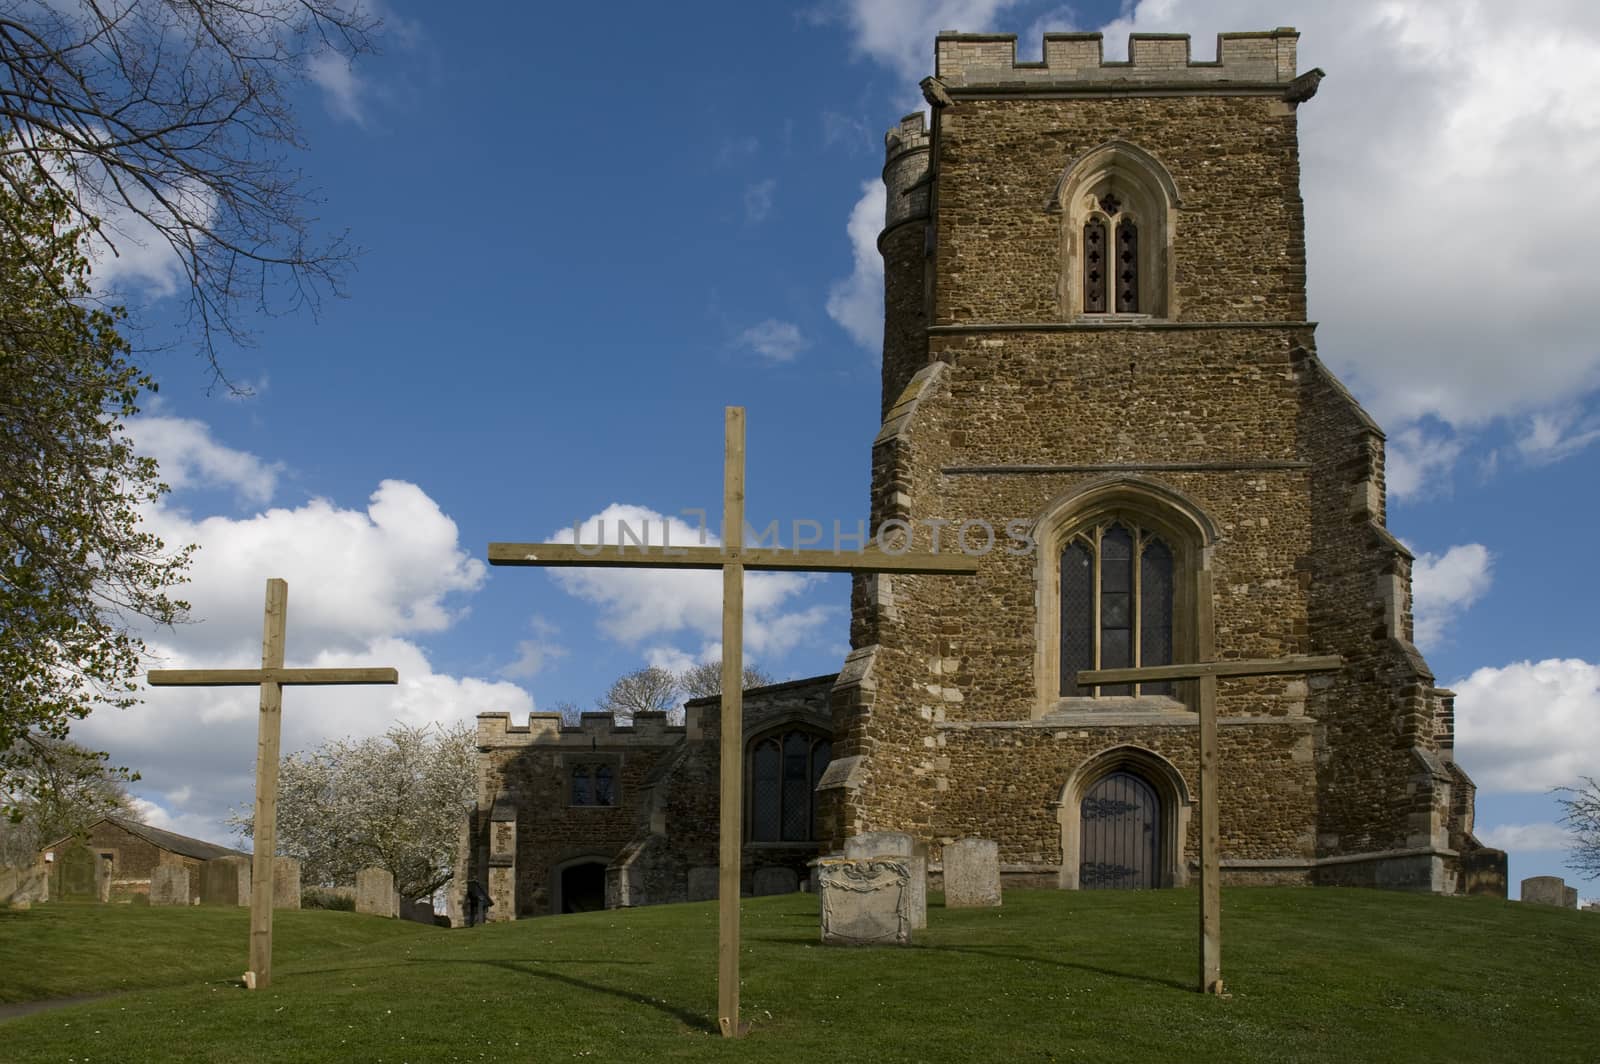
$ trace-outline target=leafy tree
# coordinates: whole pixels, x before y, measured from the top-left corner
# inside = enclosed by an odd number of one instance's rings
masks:
[[[708,697],[721,694],[722,662],[718,660],[692,665],[679,674],[679,683],[685,695],[690,698]],[[772,676],[754,664],[747,664],[743,670],[743,690],[764,686],[777,682]]]
[[[316,304],[323,292],[335,292],[350,251],[341,237],[320,245],[313,240],[310,191],[284,154],[303,147],[288,96],[313,62],[345,61],[371,49],[378,23],[359,0],[2,0],[0,8],[0,157],[7,161],[0,182],[17,201],[42,174],[73,228],[97,231],[114,249],[129,242],[155,238],[170,246],[186,278],[196,337],[220,377],[217,340],[246,341],[241,312]],[[0,221],[16,241],[14,216]]]
[[[610,713],[616,723],[625,725],[631,722],[635,714],[642,712],[658,712],[671,713],[676,709],[679,690],[677,677],[670,670],[657,666],[650,666],[625,674],[617,679],[597,704],[598,711]]]
[[[1583,777],[1581,787],[1558,788],[1555,793],[1566,796],[1556,798],[1565,811],[1560,821],[1570,827],[1574,840],[1574,847],[1568,858],[1568,866],[1586,878],[1600,877],[1600,784],[1594,777]]]
[[[359,869],[375,866],[389,870],[402,897],[412,900],[432,896],[454,877],[459,833],[467,807],[474,801],[476,788],[476,733],[466,724],[444,728],[396,726],[384,736],[330,741],[312,751],[287,755],[280,764],[276,841],[281,854],[299,858],[308,883],[328,886],[353,882]],[[253,838],[253,813],[234,813],[227,821],[245,838]]]
[[[136,456],[121,423],[136,413],[139,394],[155,384],[127,360],[127,347],[116,328],[118,313],[84,305],[89,267],[69,199],[23,156],[7,155],[0,140],[0,496],[0,791],[10,812],[26,781],[47,778],[45,754],[58,753],[71,723],[99,704],[131,705],[144,644],[127,630],[134,617],[172,624],[187,607],[166,593],[182,580],[190,550],[168,552],[158,538],[141,529],[139,511],[165,493],[153,460]]]
[[[30,865],[44,845],[81,833],[106,814],[134,820],[142,819],[128,794],[126,784],[139,776],[108,765],[104,754],[93,752],[71,742],[30,735],[19,741],[30,749],[13,753],[13,760],[23,768],[7,778],[2,794],[11,814],[0,826],[0,866]]]

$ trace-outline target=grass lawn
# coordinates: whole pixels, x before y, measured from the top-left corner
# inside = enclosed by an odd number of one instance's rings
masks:
[[[814,897],[797,895],[746,901],[743,1002],[752,1035],[727,1044],[714,1033],[716,911],[712,903],[564,916],[452,932],[336,911],[279,913],[275,985],[255,994],[237,988],[246,940],[245,912],[50,906],[0,915],[0,1001],[129,987],[114,997],[0,1024],[0,1061],[266,1061],[727,1060],[1296,1062],[1600,1061],[1600,916],[1503,902],[1350,890],[1240,889],[1224,891],[1224,972],[1232,997],[1221,1001],[1195,994],[1196,895],[1192,890],[1139,893],[1012,891],[1000,910],[944,910],[933,897],[928,928],[911,948],[839,949],[818,944]]]

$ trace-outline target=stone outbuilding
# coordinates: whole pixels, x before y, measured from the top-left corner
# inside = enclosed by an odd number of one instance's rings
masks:
[[[107,816],[91,825],[83,836],[58,840],[42,849],[41,855],[49,870],[51,899],[90,899],[109,900],[115,896],[148,895],[153,872],[159,865],[179,865],[186,870],[189,882],[187,897],[198,898],[200,889],[199,867],[202,862],[221,857],[250,857],[245,852],[160,829],[121,817]]]

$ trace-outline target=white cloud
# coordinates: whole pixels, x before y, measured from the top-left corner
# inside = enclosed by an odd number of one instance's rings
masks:
[[[474,591],[484,582],[485,566],[458,547],[456,526],[418,486],[402,481],[384,480],[370,498],[366,511],[340,508],[327,499],[314,499],[296,508],[274,508],[241,520],[216,515],[198,519],[161,508],[146,517],[152,531],[169,544],[198,543],[201,547],[191,567],[191,584],[184,592],[199,623],[179,627],[182,647],[213,647],[259,627],[265,579],[279,576],[289,581],[289,649],[341,645],[397,634],[439,631],[451,624],[456,613],[444,600],[449,594]]]
[[[720,572],[664,569],[558,568],[550,574],[565,592],[600,607],[600,629],[609,637],[631,645],[666,638],[698,639],[703,647],[721,637],[722,579]],[[826,607],[793,608],[788,605],[817,579],[804,573],[747,573],[744,592],[744,636],[747,655],[776,657],[818,634],[834,616]],[[581,522],[584,542],[618,543],[621,535],[617,522],[625,522],[634,537],[659,546],[667,534],[673,546],[700,545],[700,528],[641,506],[615,503]],[[551,542],[575,542],[572,527],[553,533]],[[706,545],[717,546],[722,540],[707,530]],[[651,652],[664,660],[661,644],[653,644]]]
[[[267,463],[250,453],[233,449],[215,440],[206,424],[198,420],[161,416],[141,416],[128,421],[127,428],[138,454],[154,458],[159,462],[161,478],[176,492],[195,486],[220,487],[233,490],[242,501],[259,505],[272,498],[283,463]]]
[[[337,118],[344,119],[360,125],[365,122],[365,97],[370,87],[356,72],[351,61],[331,48],[323,48],[307,58],[307,76],[324,92],[324,102],[330,114]]]
[[[1428,434],[1419,426],[1412,426],[1389,436],[1386,448],[1385,480],[1389,499],[1397,501],[1415,496],[1428,497],[1447,493],[1450,473],[1463,448],[1462,440],[1450,434]]]
[[[880,352],[883,336],[883,266],[876,242],[885,220],[886,191],[881,181],[874,179],[863,183],[861,196],[851,212],[847,227],[853,255],[853,271],[849,277],[836,281],[831,287],[826,307],[828,315],[847,332],[857,344],[868,351]]]
[[[1448,626],[1488,590],[1492,582],[1492,556],[1484,545],[1474,543],[1450,547],[1442,556],[1424,552],[1416,556],[1413,567],[1413,612],[1415,643],[1427,650],[1439,645]]]
[[[264,581],[279,576],[289,581],[286,661],[319,668],[358,665],[396,667],[401,677],[398,687],[291,688],[285,695],[282,747],[285,752],[310,748],[336,736],[381,734],[393,725],[469,720],[483,710],[525,714],[533,709],[532,696],[515,684],[435,672],[425,649],[407,636],[441,631],[463,613],[456,600],[483,585],[486,567],[459,547],[457,526],[419,486],[387,479],[372,494],[365,509],[347,509],[323,498],[246,517],[195,516],[160,503],[144,514],[147,527],[170,544],[199,544],[183,596],[192,603],[192,623],[143,631],[154,667],[248,667],[260,660]],[[133,790],[151,823],[213,841],[225,841],[224,816],[252,800],[258,691],[253,688],[164,688],[144,692],[144,704],[125,711],[102,709],[74,727],[73,737],[142,773]],[[257,502],[270,495],[281,466],[216,443],[204,423],[150,416],[135,420],[135,437],[167,460],[181,482],[224,485]],[[554,634],[534,620],[534,634],[546,640]]]
[[[1600,415],[1588,414],[1579,409],[1568,407],[1537,413],[1529,418],[1516,441],[1518,451],[1529,463],[1540,464],[1557,461],[1575,454],[1600,438]]]
[[[946,29],[967,32],[981,32],[993,29],[998,15],[1017,5],[1018,0],[848,0],[845,17],[855,51],[890,68],[905,81],[908,90],[933,71],[933,42],[938,32]]]
[[[1497,668],[1481,668],[1456,684],[1457,753],[1483,791],[1536,792],[1574,784],[1580,776],[1600,776],[1600,666],[1578,659],[1549,659],[1537,663],[1524,661]]]
[[[808,342],[794,323],[768,319],[744,330],[735,340],[736,345],[750,349],[771,365],[792,361],[799,352],[808,346]]]
[[[539,615],[530,619],[530,627],[535,633],[535,639],[519,641],[517,645],[518,658],[500,670],[500,675],[514,679],[530,679],[542,671],[554,661],[566,656],[569,650],[555,641],[559,631],[558,627]]]
[[[769,178],[747,186],[744,195],[745,223],[753,225],[761,223],[770,215],[774,205],[774,197],[777,180]]]
[[[1570,832],[1561,825],[1550,822],[1541,823],[1497,825],[1487,829],[1475,829],[1474,833],[1486,846],[1511,851],[1564,851],[1571,848],[1574,840]]]
[[[1299,110],[1313,317],[1321,319],[1319,343],[1326,360],[1350,377],[1380,422],[1404,424],[1429,413],[1457,427],[1536,412],[1600,386],[1600,351],[1588,322],[1593,277],[1600,274],[1600,188],[1591,178],[1600,164],[1600,8],[1584,0],[1546,0],[1531,7],[1473,0],[1449,5],[1402,0],[1353,0],[1337,4],[1275,0],[1146,0],[1105,28],[1107,57],[1125,54],[1127,31],[1192,32],[1195,59],[1211,57],[1215,31],[1294,25],[1301,31],[1300,69],[1322,66],[1330,74],[1318,97]]]
[[[754,136],[726,137],[720,145],[714,159],[715,166],[728,167],[754,155],[759,151],[760,141]]]

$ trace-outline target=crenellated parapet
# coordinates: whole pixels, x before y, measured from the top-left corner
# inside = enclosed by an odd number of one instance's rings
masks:
[[[560,713],[530,713],[527,725],[513,725],[511,714],[503,712],[479,713],[477,720],[477,746],[482,749],[534,746],[590,749],[598,743],[610,747],[659,746],[685,734],[685,726],[668,724],[666,713],[648,712],[635,714],[631,725],[617,725],[610,713],[583,713],[578,726],[564,725]]]
[[[885,135],[886,158],[882,176],[887,189],[885,230],[907,221],[927,217],[929,212],[929,185],[926,179],[930,163],[930,138],[924,113],[919,111],[906,116]]]
[[[1130,34],[1127,61],[1105,61],[1101,33],[1047,33],[1044,37],[1042,62],[1019,62],[1016,57],[1016,35],[941,32],[936,43],[936,76],[945,89],[1046,87],[1054,83],[1113,83],[1118,82],[1173,83],[1290,83],[1296,79],[1296,48],[1299,34],[1293,28],[1282,27],[1269,31],[1219,33],[1216,60],[1192,61],[1189,34]]]

